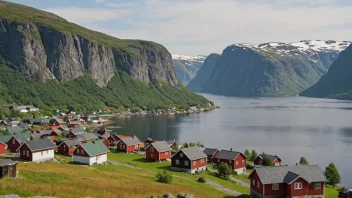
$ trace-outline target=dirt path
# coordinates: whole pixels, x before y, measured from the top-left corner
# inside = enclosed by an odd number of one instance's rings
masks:
[[[206,181],[206,183],[210,185],[216,189],[220,191],[222,191],[230,195],[234,195],[237,196],[243,194],[241,193],[240,193],[224,186],[223,186],[216,182],[207,178]],[[146,169],[135,166],[127,163],[110,160],[108,160],[108,162],[115,165],[119,165],[127,167],[138,170],[142,170],[153,174],[156,174],[156,172]],[[185,178],[181,176],[175,175],[173,175],[174,177],[182,179],[192,181],[189,179]]]

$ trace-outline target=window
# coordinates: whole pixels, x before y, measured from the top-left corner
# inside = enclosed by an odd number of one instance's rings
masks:
[[[179,165],[179,160],[177,160],[175,161],[176,165]]]
[[[123,145],[123,149],[127,148],[125,147],[127,146]]]
[[[255,179],[253,179],[252,184],[254,187],[255,185]]]
[[[48,154],[48,150],[47,149],[46,154]]]
[[[135,149],[138,149],[138,145],[135,145]]]
[[[314,185],[315,189],[320,189],[321,187],[321,183],[315,183]]]
[[[297,182],[295,183],[294,184],[294,189],[302,189],[302,182]]]
[[[123,148],[121,144],[120,147],[121,150]]]
[[[15,144],[15,139],[12,139],[12,144]]]
[[[279,184],[273,184],[272,186],[272,190],[279,190]]]
[[[204,159],[201,159],[201,163],[204,163]]]
[[[154,152],[154,148],[152,146],[150,149],[151,152]]]
[[[82,154],[84,154],[84,150],[82,148],[81,153]]]
[[[236,165],[238,165],[238,161],[236,161]]]
[[[260,183],[261,182],[257,181],[257,187],[260,188]]]
[[[180,157],[183,157],[183,153],[180,153]]]
[[[25,152],[27,153],[27,157],[29,157],[29,151]]]
[[[184,161],[184,165],[187,166],[189,165],[188,161]]]
[[[168,152],[165,152],[165,155],[168,156]]]
[[[242,160],[242,164],[245,164],[245,160]]]
[[[81,150],[77,149],[77,153],[81,152],[79,151]]]
[[[23,155],[25,155],[25,151],[23,151]]]
[[[151,158],[153,158],[153,154],[151,154]]]
[[[229,164],[232,164],[232,160],[229,160]]]
[[[43,151],[41,151],[41,155],[43,155]]]
[[[196,165],[196,161],[193,161],[193,165]]]

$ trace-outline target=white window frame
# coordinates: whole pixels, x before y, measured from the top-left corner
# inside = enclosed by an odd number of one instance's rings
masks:
[[[252,185],[255,186],[255,179],[252,180]]]
[[[183,153],[181,151],[180,156],[181,157],[183,157]]]
[[[12,144],[15,144],[15,139],[12,139]]]
[[[279,184],[272,184],[272,190],[276,190],[274,191],[279,190]]]
[[[165,156],[168,156],[168,152],[165,152]]]
[[[138,145],[135,145],[135,149],[138,149]]]
[[[242,164],[245,164],[245,160],[242,160]]]
[[[257,181],[257,187],[260,188],[260,183],[261,182]]]
[[[302,189],[303,188],[302,183],[303,182],[295,182],[294,184],[294,188],[295,190],[300,189]]]
[[[150,149],[151,152],[154,152],[154,148],[152,146]]]
[[[26,152],[27,156],[28,158],[29,156],[29,151]]]
[[[201,163],[204,163],[204,159],[201,159]]]
[[[236,165],[238,165],[238,161],[236,161]]]
[[[321,189],[321,183],[314,183],[314,188],[317,189]]]
[[[193,161],[193,165],[196,165],[196,161]]]
[[[176,159],[175,162],[176,165],[179,165],[180,164],[178,159]]]
[[[187,160],[185,162],[184,160],[184,165],[187,166],[189,166],[189,164]]]

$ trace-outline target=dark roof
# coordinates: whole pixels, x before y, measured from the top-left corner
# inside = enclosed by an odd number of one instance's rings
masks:
[[[319,166],[315,165],[297,165],[293,166],[289,166],[269,167],[259,167],[254,169],[257,173],[260,179],[263,184],[286,183],[288,184],[293,182],[294,181],[299,177],[303,178],[305,180],[310,183],[315,182],[322,182],[326,181],[326,179],[324,175]]]
[[[94,141],[96,142],[91,142],[83,144],[81,144],[81,147],[87,152],[89,156],[95,156],[101,154],[106,153],[110,151],[102,142],[103,141]]]
[[[263,159],[269,158],[272,162],[279,157],[276,155],[262,154],[258,155],[258,157],[261,157]]]
[[[7,127],[6,129],[6,133],[9,134],[13,134],[20,133],[24,131],[24,129],[18,126],[15,126],[11,127]]]
[[[7,142],[11,139],[12,135],[1,135],[0,138],[0,142],[1,142],[5,144],[7,144]]]
[[[19,134],[13,135],[14,138],[21,143],[22,143],[30,139],[30,135],[27,133],[23,133],[25,134]]]
[[[217,153],[214,157],[220,159],[234,160],[240,153],[241,155],[241,152],[234,151],[222,150],[221,151]]]
[[[203,153],[205,152],[201,151],[199,147],[195,146],[193,147],[185,148],[179,151],[180,152],[182,151],[190,160],[194,160],[204,158],[208,157]]]
[[[212,155],[210,156],[214,155],[217,150],[218,149],[209,148],[205,148],[203,152],[208,156],[209,156]]]
[[[54,119],[57,123],[62,124],[66,124],[66,122],[61,119],[57,118]]]
[[[85,129],[81,127],[75,127],[77,128],[72,128],[71,131],[76,134],[80,133],[84,133],[85,131]]]
[[[41,118],[32,118],[28,120],[32,123],[42,123],[43,121],[43,119]]]
[[[5,160],[1,160],[0,163],[0,167],[12,165],[15,165],[17,163],[15,162],[10,159],[3,159]]]
[[[154,148],[159,152],[171,151],[172,150],[168,144],[164,141],[160,141],[152,143],[151,143],[150,147],[152,144]]]
[[[88,133],[84,134],[78,134],[76,137],[76,139],[80,139],[78,140],[83,141],[94,140],[98,138],[94,133]]]
[[[46,138],[42,139],[38,139],[26,142],[25,143],[31,150],[32,151],[42,150],[45,149],[49,149],[57,147],[50,139]]]
[[[64,144],[65,142],[68,147],[72,146],[76,146],[81,144],[81,142],[77,140],[67,140],[63,142]]]
[[[121,141],[125,143],[127,146],[139,144],[142,142],[135,136],[135,137],[126,138],[122,138]]]

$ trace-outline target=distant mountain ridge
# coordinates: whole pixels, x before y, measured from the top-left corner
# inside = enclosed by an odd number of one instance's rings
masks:
[[[189,81],[193,79],[194,78],[201,67],[206,57],[207,56],[201,55],[194,56],[176,55],[172,55],[173,63],[175,68],[176,74],[179,80],[182,84],[187,85]]]
[[[228,46],[223,52],[214,65],[214,62],[206,64],[206,60],[197,75],[187,86],[190,89],[197,92],[236,96],[262,96],[285,95],[296,95],[317,82],[327,71],[330,66],[337,58],[340,52],[348,47],[352,43],[348,41],[334,41],[330,40],[326,41],[318,40],[304,40],[294,43],[289,43],[273,42],[258,44],[236,44]]]

